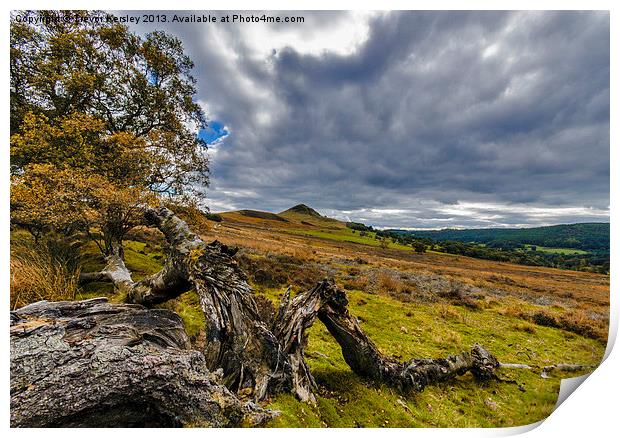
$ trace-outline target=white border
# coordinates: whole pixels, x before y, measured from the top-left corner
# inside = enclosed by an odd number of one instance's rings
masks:
[[[620,393],[620,379],[618,375],[620,360],[617,351],[612,350],[618,329],[618,282],[615,274],[618,268],[618,233],[615,229],[620,178],[612,164],[611,181],[611,204],[612,218],[611,237],[612,259],[610,336],[605,360],[579,388],[547,419],[534,425],[515,428],[495,429],[391,429],[388,434],[405,435],[414,434],[424,436],[506,436],[530,431],[528,436],[540,437],[554,435],[582,437],[591,434],[595,436],[609,436],[618,432],[617,405]],[[11,9],[103,9],[107,10],[176,9],[219,10],[244,9],[278,10],[399,9],[450,9],[454,10],[499,9],[553,10],[596,9],[611,11],[611,78],[617,73],[618,34],[616,20],[618,15],[616,2],[599,0],[581,1],[571,0],[557,1],[513,0],[500,2],[488,0],[469,1],[437,0],[426,2],[399,0],[368,1],[298,0],[292,5],[290,1],[276,0],[263,0],[257,3],[246,0],[230,0],[226,2],[183,0],[167,3],[142,0],[132,1],[111,0],[106,2],[96,1],[40,1],[26,0],[5,5],[5,17],[0,30],[0,41],[8,42],[8,14]],[[2,228],[0,235],[0,274],[4,284],[4,309],[8,309],[9,249],[9,178],[8,165],[9,161],[8,134],[9,89],[6,85],[2,89],[3,103],[3,137],[6,143],[2,150],[4,164],[0,170],[5,189],[1,192]],[[8,312],[2,312],[5,332],[2,342],[4,393],[2,400],[3,425],[9,428],[9,385]],[[281,430],[267,429],[251,429],[230,431],[219,430],[214,433],[221,434],[237,433],[258,436],[282,436],[292,433],[306,436],[317,432],[312,429]],[[84,436],[85,430],[20,430],[10,429],[11,434],[27,436],[43,433],[47,436]],[[611,87],[611,131],[610,144],[614,145],[617,138],[617,88],[612,80]],[[169,435],[169,430],[142,430],[135,431],[119,430],[114,433],[123,435],[147,433],[156,436]],[[9,82],[7,45],[2,59],[5,84]],[[617,163],[619,158],[617,149],[610,147],[610,163]],[[176,433],[201,435],[209,432],[199,430],[181,430]],[[378,433],[379,429],[358,430],[353,433],[365,435]],[[108,435],[108,430],[100,429],[86,432],[98,436]],[[319,433],[333,436],[342,432],[336,429],[327,429]]]

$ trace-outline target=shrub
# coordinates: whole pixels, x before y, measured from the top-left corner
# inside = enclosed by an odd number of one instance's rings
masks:
[[[525,321],[514,325],[514,329],[518,331],[520,331],[528,333],[533,334],[536,332],[535,325],[529,322]]]
[[[437,292],[437,295],[448,300],[451,303],[455,305],[464,306],[473,309],[479,309],[482,307],[482,303],[474,296],[466,285],[456,281],[452,281],[447,289],[443,290]]]
[[[372,292],[368,290],[368,277],[365,275],[353,275],[344,281],[343,282],[343,288],[346,290],[357,290],[367,292]]]
[[[444,319],[456,319],[456,320],[460,319],[460,315],[458,311],[451,306],[442,303],[439,307],[439,315]]]
[[[212,213],[208,213],[204,215],[207,219],[215,222],[222,222],[223,219],[222,218],[219,214]]]
[[[562,329],[573,333],[593,339],[607,340],[607,329],[608,321],[605,319],[595,319],[590,317],[581,311],[569,311],[559,315],[553,315],[546,311],[542,310],[534,312],[522,313],[521,317],[528,321],[530,321],[537,325],[542,326]]]
[[[239,264],[249,277],[254,284],[271,288],[292,285],[303,290],[311,288],[327,275],[319,265],[300,258],[288,255],[269,254],[265,256],[253,257],[246,254],[240,254],[236,257]]]

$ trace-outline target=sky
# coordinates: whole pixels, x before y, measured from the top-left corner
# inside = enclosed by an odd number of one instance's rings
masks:
[[[177,36],[194,62],[198,91],[196,98],[209,118],[209,128],[200,134],[209,144],[212,184],[205,190],[211,212],[250,209],[278,212],[302,202],[328,216],[380,227],[419,228],[506,227],[609,221],[610,83],[610,33],[608,12],[495,12],[407,11],[387,12],[335,11],[324,12],[274,11],[269,16],[303,16],[304,23],[169,23],[175,12],[167,12],[168,23],[130,25],[139,34],[159,28]],[[210,13],[219,17],[233,12]]]

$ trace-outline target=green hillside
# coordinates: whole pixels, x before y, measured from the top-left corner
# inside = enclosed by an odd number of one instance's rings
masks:
[[[551,248],[571,248],[586,251],[608,251],[610,244],[610,223],[580,223],[579,224],[559,225],[545,227],[504,229],[498,228],[476,229],[451,229],[420,231],[395,230],[401,233],[411,234],[420,238],[428,238],[439,241],[472,242],[486,244],[492,246],[499,246],[512,243],[517,244],[533,245]]]

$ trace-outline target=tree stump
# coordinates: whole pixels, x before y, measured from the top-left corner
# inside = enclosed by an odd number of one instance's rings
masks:
[[[202,353],[190,350],[190,345],[179,316],[169,310],[150,310],[136,304],[109,304],[104,297],[90,300],[71,302],[38,302],[12,312],[10,331],[11,361],[10,369],[11,427],[35,427],[186,426],[209,426],[218,427],[261,424],[276,414],[260,408],[252,402],[243,403],[209,371]]]

